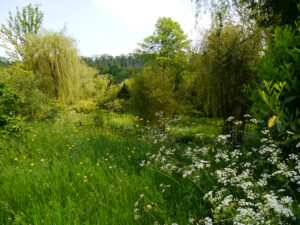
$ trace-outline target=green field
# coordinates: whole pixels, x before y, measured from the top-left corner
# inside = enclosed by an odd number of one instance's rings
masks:
[[[81,114],[74,114],[68,122],[48,122],[27,124],[30,130],[8,143],[5,151],[1,151],[0,164],[1,169],[0,176],[0,187],[2,192],[0,198],[0,224],[152,224],[156,221],[161,223],[165,221],[181,223],[185,223],[189,216],[185,210],[189,210],[191,214],[197,214],[198,207],[193,209],[193,203],[186,204],[182,201],[178,201],[185,188],[177,184],[173,179],[155,170],[141,168],[139,164],[144,159],[146,153],[155,153],[161,145],[137,137],[139,130],[133,128],[136,123],[134,116],[125,115],[103,115],[112,119],[101,128],[78,125],[82,118]],[[138,200],[141,207],[145,207],[138,220],[134,220],[134,205]],[[160,183],[172,184],[171,193],[164,194],[159,186]],[[130,133],[124,136],[123,127],[129,127]],[[192,132],[200,131],[202,127],[191,127]],[[139,199],[142,194],[146,195],[143,199]],[[183,123],[182,126],[186,129],[187,124]]]

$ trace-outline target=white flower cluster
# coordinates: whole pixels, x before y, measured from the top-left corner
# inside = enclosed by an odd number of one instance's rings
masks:
[[[155,154],[146,154],[146,159],[139,164],[143,167],[149,166],[154,167],[171,176],[175,173],[180,175],[183,179],[187,179],[191,181],[201,189],[203,177],[209,177],[217,182],[214,188],[210,191],[201,193],[204,199],[210,203],[212,207],[212,216],[200,219],[190,218],[186,223],[193,224],[223,224],[219,221],[227,221],[231,224],[241,225],[244,224],[284,224],[297,223],[292,206],[300,192],[300,162],[299,155],[291,154],[284,158],[281,150],[272,139],[269,130],[266,129],[260,132],[263,136],[256,147],[233,145],[229,142],[231,135],[219,135],[214,144],[201,147],[191,145],[185,149],[168,148],[164,146],[159,149]],[[161,183],[160,187],[164,193],[169,186]],[[244,116],[253,123],[259,122],[248,115]],[[235,118],[231,117],[226,120],[232,122]],[[178,160],[179,154],[183,160]],[[300,148],[300,143],[295,147]]]

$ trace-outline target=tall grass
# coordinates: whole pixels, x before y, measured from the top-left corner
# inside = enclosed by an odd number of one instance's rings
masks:
[[[140,162],[144,160],[146,153],[156,153],[161,145],[140,139],[133,135],[123,136],[122,126],[117,130],[113,129],[84,127],[69,121],[55,123],[51,122],[34,123],[29,124],[30,129],[19,138],[11,140],[6,147],[0,153],[0,187],[1,191],[0,200],[0,224],[152,224],[156,222],[160,224],[187,221],[189,214],[184,210],[188,201],[190,209],[192,204],[198,204],[199,200],[191,199],[181,200],[189,191],[182,184],[178,185],[174,179],[163,174],[158,170],[140,168]],[[135,218],[135,204],[140,206],[139,219]],[[163,186],[160,184],[171,185],[168,192],[162,192]]]

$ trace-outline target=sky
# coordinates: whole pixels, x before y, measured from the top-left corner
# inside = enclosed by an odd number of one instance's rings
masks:
[[[138,43],[142,42],[144,38],[152,34],[155,29],[155,23],[159,17],[171,17],[171,19],[179,23],[181,27],[191,40],[197,38],[197,32],[195,29],[195,20],[193,6],[190,0],[0,0],[0,24],[5,24],[10,10],[14,15],[17,7],[21,8],[29,4],[40,4],[40,9],[44,14],[43,29],[54,31],[59,31],[65,27],[67,31],[67,35],[76,40],[77,46],[81,55],[88,56],[92,56],[104,54],[117,55],[131,53],[138,47]],[[204,27],[208,25],[209,20],[205,19],[198,23],[198,27]],[[6,56],[3,48],[0,48],[0,56]]]

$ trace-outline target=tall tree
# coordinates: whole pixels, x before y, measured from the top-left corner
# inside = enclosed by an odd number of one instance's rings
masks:
[[[25,50],[27,57],[26,63],[31,70],[38,74],[42,74],[44,81],[44,88],[48,93],[53,95],[63,102],[66,103],[73,103],[91,94],[90,92],[94,89],[92,79],[98,72],[93,68],[89,67],[79,58],[77,49],[75,47],[75,41],[61,33],[53,32],[46,32],[41,35],[28,35]]]
[[[3,43],[2,45],[6,50],[8,55],[14,59],[25,60],[24,46],[27,39],[27,34],[38,34],[39,30],[40,30],[43,19],[43,13],[39,9],[38,5],[33,6],[30,4],[24,7],[23,6],[21,12],[17,6],[17,10],[16,15],[13,15],[12,12],[9,12],[9,18],[7,21],[7,25],[2,24],[0,31],[0,37]]]
[[[255,80],[255,72],[251,70],[250,63],[255,64],[259,61],[259,52],[261,40],[261,36],[259,34],[253,35],[241,26],[233,25],[229,23],[224,25],[222,28],[212,29],[204,39],[200,49],[201,50],[194,61],[196,67],[197,75],[194,84],[199,97],[198,101],[202,103],[202,108],[208,115],[222,117],[226,119],[230,116],[241,116],[248,112],[250,105],[246,97],[243,93],[243,86],[250,83]]]
[[[179,23],[174,21],[170,18],[163,17],[159,18],[156,24],[154,33],[150,36],[145,38],[143,42],[140,45],[141,48],[140,51],[146,54],[157,54],[161,57],[168,57],[172,58],[177,57],[183,57],[188,53],[190,41],[187,38],[180,26]]]
[[[175,85],[175,91],[177,90],[178,86],[182,79],[182,75],[189,63],[188,59],[189,55],[190,47],[190,40],[188,40],[187,35],[185,35],[178,22],[174,21],[170,18],[163,17],[158,19],[156,24],[154,33],[150,36],[145,38],[143,42],[139,44],[140,48],[138,51],[144,54],[146,59],[150,62],[155,60],[159,62],[151,65],[159,65],[164,68],[168,68],[171,72],[169,73],[170,79]]]

